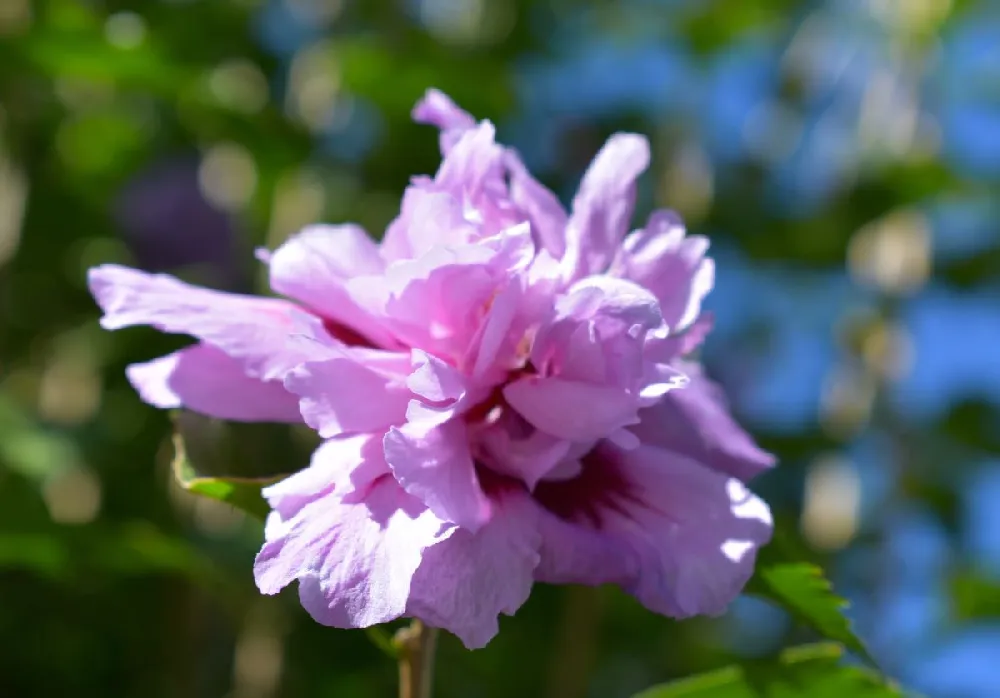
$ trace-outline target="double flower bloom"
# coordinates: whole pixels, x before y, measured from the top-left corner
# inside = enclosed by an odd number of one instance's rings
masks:
[[[512,614],[526,601],[533,583],[618,584],[651,610],[674,617],[722,613],[751,575],[756,549],[771,537],[770,511],[743,483],[774,463],[731,418],[719,391],[686,356],[700,344],[712,325],[700,304],[713,285],[714,269],[704,237],[686,236],[682,222],[671,212],[654,211],[644,228],[629,233],[637,179],[649,164],[647,140],[631,134],[614,135],[591,163],[568,215],[554,195],[533,178],[513,151],[495,143],[493,125],[476,121],[442,94],[431,90],[415,109],[414,117],[441,128],[442,163],[434,178],[415,177],[380,245],[353,225],[309,227],[267,256],[272,290],[292,300],[240,296],[191,287],[172,278],[109,265],[92,269],[89,281],[108,329],[144,324],[197,337],[198,343],[169,356],[129,367],[129,378],[145,401],[163,409],[181,407],[228,420],[305,422],[325,439],[307,468],[263,491],[272,508],[254,571],[260,590],[271,595],[297,579],[302,604],[321,624],[359,628],[410,615],[453,632],[469,647],[482,647],[497,633],[499,613]]]

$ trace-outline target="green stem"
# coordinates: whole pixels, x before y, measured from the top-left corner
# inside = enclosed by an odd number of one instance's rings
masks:
[[[421,621],[414,619],[411,625],[398,631],[395,637],[395,644],[398,649],[399,679],[399,698],[431,698],[432,690],[434,661],[437,642],[438,630],[424,625]]]

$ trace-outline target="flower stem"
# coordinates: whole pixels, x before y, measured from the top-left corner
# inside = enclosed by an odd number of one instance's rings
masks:
[[[426,626],[421,621],[414,619],[410,625],[399,630],[396,635],[394,641],[398,649],[399,679],[399,698],[431,698],[432,690],[434,660],[437,642],[438,629]]]

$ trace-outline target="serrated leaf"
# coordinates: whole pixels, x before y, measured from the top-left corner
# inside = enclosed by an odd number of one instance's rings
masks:
[[[840,643],[874,666],[875,662],[860,639],[853,631],[849,620],[843,612],[849,602],[834,593],[832,586],[821,568],[812,563],[800,561],[799,555],[790,542],[778,535],[775,540],[761,551],[754,575],[745,589],[746,593],[762,598],[775,604],[789,613],[800,622],[810,627],[826,639]]]
[[[824,643],[788,649],[775,660],[758,660],[652,687],[637,694],[632,698],[799,698],[844,698],[900,698],[903,694],[898,687],[866,669],[842,664],[843,647],[834,643]]]
[[[779,563],[760,565],[747,588],[746,592],[773,602],[827,639],[838,641],[870,662],[874,663],[867,650],[851,628],[850,622],[843,612],[848,603],[833,592],[832,585],[825,577],[821,568],[809,563]]]
[[[249,478],[206,476],[199,475],[196,469],[187,456],[183,438],[178,432],[173,437],[175,453],[172,470],[177,481],[186,491],[227,503],[244,511],[262,521],[266,518],[269,512],[269,507],[260,492],[263,488],[281,479],[280,477],[264,478]]]

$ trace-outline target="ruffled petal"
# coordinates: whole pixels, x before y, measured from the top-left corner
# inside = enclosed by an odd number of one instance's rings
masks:
[[[297,397],[286,390],[280,381],[264,381],[248,376],[241,364],[219,349],[205,344],[197,344],[172,354],[144,363],[131,365],[127,370],[129,380],[144,401],[161,409],[185,408],[214,418],[245,422],[283,422],[298,423],[302,420]]]
[[[376,320],[353,302],[344,286],[345,281],[356,276],[382,274],[385,265],[377,246],[359,225],[314,225],[307,227],[284,243],[271,254],[269,263],[271,288],[275,291],[300,302],[315,311],[324,318],[346,326],[360,333],[377,345],[390,348],[396,346],[395,340]]]
[[[680,365],[690,380],[685,388],[669,392],[654,406],[640,412],[641,423],[630,428],[644,443],[672,451],[696,461],[713,470],[747,481],[774,466],[776,458],[758,447],[750,436],[733,418],[728,409],[726,398],[720,388],[704,375],[703,369],[695,364],[685,363]]]
[[[714,262],[705,256],[710,242],[703,236],[685,236],[684,224],[676,213],[666,210],[653,212],[646,227],[629,235],[625,240],[614,271],[646,288],[658,299],[664,319],[672,332],[683,331],[695,321],[701,312],[701,303],[714,286]]]
[[[543,478],[550,474],[570,453],[573,443],[530,427],[516,414],[509,411],[501,414],[498,421],[481,430],[477,437],[477,442],[491,470],[519,480],[530,490]]]
[[[506,192],[503,180],[504,168],[504,149],[495,142],[495,128],[489,121],[483,121],[463,133],[444,158],[434,178],[434,183],[438,188],[461,194],[471,202],[479,203],[479,195],[483,193],[493,193],[502,198]]]
[[[441,129],[440,144],[442,154],[446,155],[460,138],[464,132],[476,127],[476,120],[469,114],[456,105],[449,97],[440,91],[432,88],[428,90],[412,111],[411,117],[418,123],[433,125]]]
[[[498,633],[498,614],[513,615],[528,598],[533,583],[534,571],[540,559],[538,551],[541,539],[536,526],[536,509],[522,491],[496,492],[494,499],[494,517],[476,532],[458,529],[445,539],[425,549],[423,560],[413,579],[408,614],[418,617],[433,626],[441,627],[456,635],[468,649],[482,648]]]
[[[515,206],[528,217],[532,227],[532,231],[540,248],[547,250],[555,258],[562,257],[566,249],[566,229],[568,221],[568,215],[556,195],[535,179],[513,151],[508,151],[506,164],[510,175],[510,197]]]
[[[722,614],[752,575],[757,550],[769,541],[772,533],[772,518],[767,505],[751,493],[741,482],[670,451],[644,446],[630,451],[607,448],[610,457],[617,460],[630,485],[629,495],[605,521],[603,529],[614,534],[640,558],[640,567],[636,578],[624,587],[649,609],[677,618]]]
[[[604,271],[615,256],[619,245],[629,229],[636,196],[636,181],[649,165],[650,153],[648,141],[644,137],[634,134],[616,134],[609,139],[593,161],[584,176],[574,201],[566,232],[567,248],[564,267],[570,279]]]
[[[113,330],[136,325],[150,325],[163,332],[191,335],[217,347],[240,362],[248,375],[266,381],[283,378],[288,371],[311,357],[309,343],[289,341],[295,334],[314,337],[318,346],[330,341],[318,318],[283,300],[243,296],[194,287],[166,275],[146,273],[115,265],[101,265],[90,270],[88,280],[91,291],[104,313],[100,324],[106,329]]]
[[[413,260],[398,260],[390,265],[383,277],[361,277],[348,282],[351,293],[358,303],[380,318],[383,324],[408,345],[457,364],[465,360],[484,322],[491,303],[498,293],[511,282],[511,277],[530,263],[534,250],[528,225],[524,223],[473,244],[433,247],[425,254]]]
[[[414,574],[423,560],[424,550],[450,534],[449,529],[424,506],[401,490],[391,477],[383,477],[371,485],[363,501],[353,502],[328,494],[302,507],[291,520],[267,529],[272,535],[257,556],[254,571],[258,587],[264,594],[274,594],[295,580],[300,580],[300,600],[311,616],[322,624],[342,628],[367,627],[397,619],[406,611]]]
[[[407,379],[407,386],[412,393],[432,403],[452,403],[460,399],[466,392],[467,387],[463,375],[453,367],[437,358],[420,350],[413,350],[413,357],[414,370]]]
[[[406,491],[423,502],[441,519],[472,531],[478,530],[491,516],[491,505],[480,485],[470,450],[465,425],[461,420],[451,420],[442,424],[426,421],[411,421],[398,428],[392,428],[384,438],[385,457],[396,479]]]
[[[399,374],[368,365],[353,356],[335,356],[325,360],[308,362],[290,371],[285,380],[285,387],[300,397],[300,409],[305,422],[325,438],[347,433],[383,431],[392,425],[403,423],[411,393],[405,385],[406,373]],[[404,354],[390,356],[398,356],[401,364],[408,367],[409,357]]]
[[[282,520],[290,520],[306,505],[335,491],[338,497],[343,498],[366,492],[370,484],[390,471],[383,457],[382,440],[381,434],[359,434],[326,440],[313,453],[308,467],[262,490],[262,494]]]

